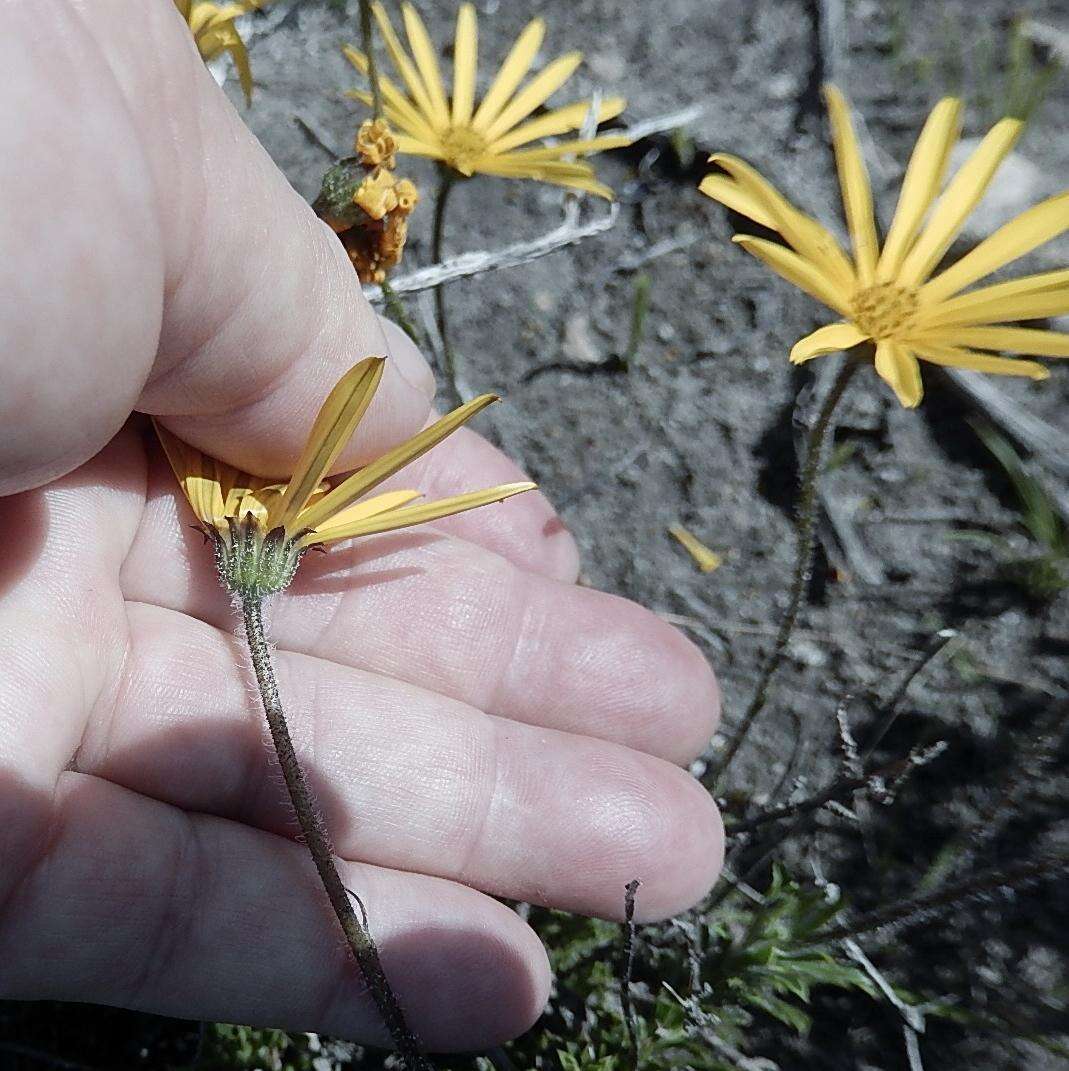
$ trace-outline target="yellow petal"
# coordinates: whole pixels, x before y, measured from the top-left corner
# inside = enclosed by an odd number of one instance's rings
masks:
[[[197,46],[203,58],[207,61],[214,59],[225,51],[230,52],[241,40],[235,28],[229,23],[211,24],[196,36]]]
[[[878,248],[871,189],[868,173],[859,149],[848,107],[840,91],[834,85],[825,85],[824,92],[829,114],[838,173],[846,218],[852,242],[859,281],[864,286],[871,285],[874,279]]]
[[[516,152],[497,155],[489,155],[482,158],[479,162],[478,170],[491,174],[512,175],[524,175],[534,177],[539,177],[544,174],[591,176],[595,173],[593,167],[590,163],[578,160],[540,159],[531,160],[526,158],[522,152]]]
[[[317,416],[284,494],[273,508],[267,521],[269,529],[277,526],[292,527],[313,493],[352,436],[369,405],[381,380],[385,366],[385,358],[373,357],[361,361],[342,377],[327,397]]]
[[[438,136],[427,117],[405,95],[390,78],[378,71],[378,81],[388,116],[393,124],[413,136],[429,142],[438,142]],[[344,55],[354,67],[364,75],[369,75],[369,66],[365,54],[347,45],[343,50]],[[371,94],[364,94],[359,91],[350,91],[347,95],[356,97],[367,103],[371,102]]]
[[[775,230],[776,226],[772,218],[753,195],[744,191],[738,183],[726,175],[713,173],[704,177],[699,186],[700,192],[724,205],[730,209],[743,215],[764,227]]]
[[[681,525],[676,524],[669,527],[668,531],[688,552],[694,560],[701,572],[706,573],[714,571],[722,564],[723,558],[706,546],[691,533]]]
[[[963,293],[931,307],[921,309],[916,318],[916,331],[925,332],[934,327],[991,323],[1003,321],[1059,315],[1069,312],[1069,269],[1059,269],[987,286]]]
[[[792,363],[799,364],[818,356],[834,352],[847,350],[864,341],[869,337],[851,323],[836,323],[821,327],[797,342],[791,350],[790,359]]]
[[[397,145],[397,151],[402,154],[412,155],[437,159],[443,159],[443,151],[440,143],[434,142],[430,143],[402,134],[394,134]]]
[[[918,364],[916,359],[908,349],[895,343],[885,341],[878,343],[876,348],[875,369],[878,375],[893,388],[901,404],[908,408],[915,408],[919,403],[923,395],[923,388]]]
[[[575,51],[560,57],[549,64],[518,92],[487,127],[484,133],[489,142],[495,141],[539,107],[570,78],[582,60],[582,53]]]
[[[407,88],[416,109],[425,125],[436,132],[444,129],[448,124],[448,119],[437,112],[429,92],[424,84],[418,69],[405,50],[382,4],[374,3],[373,9],[383,40],[392,63]],[[384,96],[386,91],[383,84]]]
[[[217,11],[212,5],[201,3],[191,7],[187,18],[187,22],[195,38],[200,38],[205,30],[210,30],[215,24]]]
[[[401,490],[392,492],[386,492],[351,505],[316,528],[316,542],[320,542],[329,537],[329,533],[375,516],[401,508],[421,496],[421,492],[414,490]]]
[[[533,174],[525,175],[517,173],[506,174],[502,173],[502,177],[511,178],[527,178],[563,188],[567,190],[589,193],[611,202],[615,200],[615,193],[612,188],[592,177],[546,174]]]
[[[241,2],[235,2],[219,6],[208,4],[204,5],[205,12],[212,21],[229,21],[248,13],[261,5],[259,3]]]
[[[916,344],[916,351],[922,359],[938,365],[1001,375],[1024,376],[1037,380],[1049,378],[1049,371],[1042,365],[1037,362],[992,356],[962,347],[925,342]]]
[[[859,287],[854,267],[831,232],[816,220],[800,211],[754,169],[739,158],[725,154],[715,154],[709,159],[726,170],[748,194],[761,204],[774,222],[774,227],[793,248],[827,278],[830,284],[849,296]]]
[[[973,282],[986,276],[1069,230],[1069,190],[1044,201],[1022,213],[998,229],[955,264],[929,282],[921,289],[919,297],[922,303],[938,302],[960,291]]]
[[[434,46],[423,22],[415,8],[410,3],[402,3],[402,10],[405,27],[411,51],[429,98],[434,119],[442,128],[449,125],[449,114],[442,77],[439,68]]]
[[[998,167],[1019,138],[1023,125],[1019,120],[1006,118],[998,122],[955,175],[937,203],[927,224],[903,262],[898,278],[903,286],[916,286],[930,274],[958,234],[965,221],[984,195]]]
[[[537,18],[529,22],[515,42],[477,110],[472,123],[474,130],[483,131],[497,117],[504,105],[530,69],[544,38],[545,26],[543,19]]]
[[[761,260],[785,279],[844,316],[849,314],[845,298],[819,270],[807,259],[779,244],[765,240],[742,235],[735,235],[733,241]]]
[[[558,161],[528,162],[516,157],[516,153],[499,156],[489,156],[477,162],[476,170],[481,173],[509,178],[524,178],[594,194],[611,201],[615,196],[611,188],[597,181],[592,166],[581,162]]]
[[[474,6],[470,3],[462,3],[458,11],[454,43],[454,74],[452,104],[452,122],[454,126],[468,124],[472,116],[477,70],[477,22]]]
[[[990,350],[998,350],[1030,355],[1052,357],[1069,357],[1069,334],[1047,330],[997,326],[957,327],[946,330],[947,338],[966,346]]]
[[[554,145],[530,149],[520,149],[507,154],[509,158],[529,162],[539,162],[556,160],[565,155],[584,156],[629,145],[631,140],[628,136],[609,134],[590,139],[565,140]]]
[[[424,454],[460,427],[479,412],[498,399],[497,395],[487,394],[476,398],[441,418],[433,424],[350,476],[325,496],[306,510],[301,517],[302,526],[315,529],[405,466]]]
[[[270,507],[277,503],[280,497],[280,488],[273,486],[265,489],[245,488],[235,488],[227,497],[225,508],[225,516],[229,517],[244,518],[250,514],[263,525],[265,531],[269,530],[267,523]]]
[[[516,128],[490,145],[488,151],[494,153],[506,152],[532,141],[573,131],[582,127],[590,110],[590,102],[578,102],[549,112]],[[620,114],[626,105],[624,98],[614,97],[603,101],[598,111],[597,121],[601,123]]]
[[[236,40],[232,42],[228,49],[233,59],[247,106],[252,106],[253,79],[247,49],[240,36],[235,33]]]
[[[153,424],[172,470],[195,516],[203,523],[211,525],[223,518],[224,496],[232,482],[228,477],[237,471],[222,465],[172,434],[154,419]]]
[[[894,278],[926,214],[937,194],[944,176],[951,151],[960,132],[961,101],[948,97],[941,100],[931,112],[917,141],[904,177],[897,207],[877,266],[877,277],[883,282]]]
[[[513,496],[536,488],[536,484],[529,482],[520,482],[458,495],[417,506],[402,508],[342,526],[331,526],[328,530],[310,533],[301,540],[304,545],[308,545],[387,532],[429,522],[503,500]]]

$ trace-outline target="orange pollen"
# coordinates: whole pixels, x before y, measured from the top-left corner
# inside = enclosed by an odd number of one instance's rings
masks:
[[[871,338],[877,341],[900,338],[911,328],[917,307],[916,291],[903,288],[891,283],[880,283],[858,291],[851,301],[851,318],[856,326]]]

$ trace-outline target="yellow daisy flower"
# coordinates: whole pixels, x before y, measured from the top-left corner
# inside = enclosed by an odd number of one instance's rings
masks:
[[[224,52],[228,52],[233,59],[247,104],[251,104],[253,80],[246,46],[235,28],[234,20],[260,7],[270,0],[236,0],[230,3],[222,4],[200,0],[175,0],[176,6],[190,28],[202,58],[206,63],[212,61]]]
[[[370,357],[355,365],[334,387],[319,412],[292,476],[285,482],[252,476],[200,452],[157,424],[157,432],[174,473],[206,536],[212,541],[218,570],[225,587],[234,594],[257,597],[281,591],[289,584],[307,549],[359,536],[387,532],[435,520],[508,498],[536,487],[530,482],[512,483],[411,506],[421,493],[414,490],[389,491],[369,498],[363,496],[412,461],[420,457],[494,401],[497,396],[485,394],[456,409],[405,442],[335,484],[324,478],[355,430],[372,399],[384,372],[385,358]]]
[[[404,84],[404,91],[383,74],[378,77],[385,115],[397,131],[399,152],[435,159],[467,178],[476,173],[516,178],[529,178],[593,193],[611,200],[613,191],[596,180],[592,166],[583,162],[563,158],[584,156],[630,143],[627,137],[612,134],[531,148],[519,148],[541,139],[581,129],[590,109],[590,102],[579,102],[554,109],[534,119],[528,118],[573,75],[583,56],[575,51],[556,59],[519,89],[533,63],[546,31],[543,20],[535,18],[522,31],[481,102],[475,107],[477,64],[477,18],[472,3],[463,3],[458,10],[453,58],[454,74],[452,98],[448,98],[435,51],[423,21],[410,3],[401,4],[409,51],[405,50],[381,3],[375,3],[373,9],[392,63]],[[621,114],[627,101],[617,96],[603,101],[598,109],[598,123]],[[364,53],[346,46],[344,54],[361,73],[368,75],[368,60]],[[352,91],[349,95],[371,106],[372,98],[369,92]]]
[[[1049,357],[1069,357],[1069,334],[1010,325],[1006,322],[1069,314],[1069,269],[1050,271],[971,289],[967,288],[1069,229],[1069,191],[1053,196],[1006,223],[954,264],[937,273],[936,269],[1022,132],[1022,121],[1006,117],[996,124],[938,195],[960,130],[961,101],[946,97],[934,107],[917,141],[903,181],[898,205],[882,246],[878,240],[869,179],[844,97],[831,85],[825,91],[853,258],[848,257],[829,230],[797,209],[741,159],[726,154],[711,157],[727,174],[711,174],[701,182],[701,192],[780,235],[786,244],[739,234],[733,240],[789,281],[841,315],[843,320],[820,328],[794,345],[789,359],[796,363],[866,342],[875,343],[875,371],[894,389],[903,406],[916,407],[923,394],[918,359],[939,365],[1043,380],[1049,373],[1039,362],[996,356],[988,350]]]

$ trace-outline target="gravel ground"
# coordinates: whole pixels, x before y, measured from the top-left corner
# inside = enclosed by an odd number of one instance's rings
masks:
[[[647,7],[592,0],[479,3],[482,71],[498,60],[533,12],[548,21],[546,56],[580,46],[588,55],[568,97],[597,88],[627,97],[626,125],[698,102],[706,107],[681,144],[662,136],[599,160],[599,172],[619,193],[621,216],[611,232],[525,267],[487,274],[448,289],[451,330],[466,384],[506,395],[492,430],[553,496],[583,547],[585,580],[677,617],[706,648],[723,681],[727,728],[746,702],[784,597],[792,552],[791,508],[798,471],[791,419],[812,393],[813,376],[784,360],[792,342],[820,322],[813,303],[731,245],[728,214],[695,191],[706,153],[724,148],[750,159],[809,210],[838,226],[838,198],[818,87],[834,77],[862,115],[879,208],[886,223],[904,162],[929,107],[945,91],[967,98],[965,138],[981,136],[1006,106],[1011,5],[993,0],[933,4],[672,0]],[[848,694],[861,731],[874,696],[887,695],[939,628],[954,627],[961,637],[915,682],[885,749],[888,756],[939,738],[951,746],[888,814],[878,816],[870,844],[829,834],[808,843],[861,905],[908,893],[964,827],[992,826],[988,863],[1002,864],[1065,836],[1064,773],[1052,771],[1027,793],[999,793],[1039,760],[1028,748],[1044,734],[1063,739],[1069,674],[1069,598],[1037,603],[1005,580],[1001,562],[1031,552],[1009,484],[968,423],[983,415],[936,372],[921,410],[905,411],[869,373],[853,387],[843,414],[826,498],[838,524],[825,520],[817,573],[774,700],[734,769],[732,792],[763,800],[793,771],[815,788],[837,772],[834,708]],[[912,941],[897,978],[915,990],[950,993],[988,1013],[1020,1004],[1022,1021],[1050,1023],[1069,904],[1060,883],[1017,898],[968,909]],[[339,95],[356,81],[336,46],[356,34],[355,18],[307,4],[292,8],[255,44],[257,99],[248,121],[302,194],[314,197],[324,163],[296,115],[328,146],[346,147],[361,109]],[[1022,208],[1060,189],[1069,168],[1068,78],[1055,82],[998,185],[980,207],[962,248]],[[490,248],[549,230],[559,222],[559,193],[534,184],[485,179],[462,185],[451,200],[446,242],[449,253]],[[880,1066],[882,1027],[848,1001],[853,1057],[836,1046],[806,1050],[811,1067]],[[1049,382],[1000,381],[1006,396],[1065,435],[1069,369],[1058,369]],[[936,1026],[926,1044],[934,1067],[996,1067],[988,1039]],[[429,195],[415,218],[406,267],[428,262],[433,172],[416,160],[410,168]],[[725,558],[720,570],[703,576],[665,531],[680,520]],[[624,363],[637,285],[648,285],[649,309],[638,351]],[[1031,258],[1031,271],[1069,264],[1069,240],[1062,238]],[[453,3],[425,8],[434,40],[451,40]],[[1062,6],[1054,0],[1027,8],[1037,20],[1069,30]],[[1020,1067],[1025,1050],[1009,1046],[997,1066]],[[667,242],[683,248],[641,262]]]

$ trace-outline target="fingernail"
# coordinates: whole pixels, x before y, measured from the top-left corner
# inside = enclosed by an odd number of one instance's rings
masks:
[[[378,319],[385,337],[387,351],[397,371],[406,383],[430,401],[434,398],[436,391],[435,377],[428,363],[416,345],[402,328],[379,314]]]

